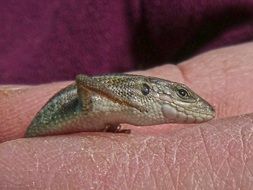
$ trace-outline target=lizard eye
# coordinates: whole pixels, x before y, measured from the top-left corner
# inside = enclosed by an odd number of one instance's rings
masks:
[[[145,82],[142,86],[141,91],[143,95],[148,95],[150,91],[150,89],[149,84],[148,86]]]
[[[177,89],[177,93],[181,98],[185,98],[189,97],[189,94],[187,90],[182,88],[181,89]]]

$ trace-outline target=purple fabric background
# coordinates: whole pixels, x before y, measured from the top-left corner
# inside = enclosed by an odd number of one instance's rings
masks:
[[[76,74],[80,73],[93,74],[99,74],[113,72],[120,72],[149,67],[168,61],[173,62],[183,60],[193,55],[213,48],[248,41],[253,38],[253,0],[142,0],[116,0],[112,1],[104,0],[45,0],[41,1],[29,0],[0,0],[0,83],[40,83],[63,80],[73,80]]]

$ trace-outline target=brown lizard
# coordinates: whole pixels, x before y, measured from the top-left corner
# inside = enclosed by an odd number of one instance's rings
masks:
[[[129,130],[120,130],[120,124],[125,123],[142,126],[170,123],[198,123],[207,121],[215,117],[215,112],[213,108],[209,103],[183,84],[153,77],[147,77],[139,75],[121,74],[107,75],[90,77],[85,75],[77,75],[75,83],[68,86],[57,93],[51,98],[37,114],[26,131],[25,137],[43,136],[47,135],[71,133],[84,131],[88,132],[99,131],[124,132],[129,132]]]

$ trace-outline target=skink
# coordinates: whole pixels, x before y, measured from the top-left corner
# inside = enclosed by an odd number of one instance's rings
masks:
[[[215,111],[211,105],[189,88],[183,84],[153,77],[148,77],[139,75],[121,74],[115,74],[113,75],[107,75],[90,77],[85,75],[78,75],[74,83],[61,90],[52,97],[36,115],[32,121],[26,132],[25,137],[43,136],[79,132],[83,131],[88,132],[102,131],[121,132],[130,132],[127,130],[121,130],[119,125],[125,123],[140,126],[154,125],[168,123],[198,123],[207,121],[215,117]]]

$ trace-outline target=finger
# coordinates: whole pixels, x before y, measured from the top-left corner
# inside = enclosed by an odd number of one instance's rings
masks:
[[[192,88],[196,89],[201,94],[207,97],[210,102],[215,105],[218,118],[245,114],[253,112],[253,98],[252,100],[253,88],[252,84],[253,78],[253,66],[252,62],[253,58],[253,43],[246,43],[248,44],[239,45],[208,52],[183,63],[180,66],[181,70],[185,75],[184,79],[192,85]]]
[[[218,118],[245,114],[253,112],[253,97],[252,99],[253,89],[252,83],[253,79],[253,66],[252,62],[253,58],[253,43],[246,43],[248,44],[239,45],[210,51],[188,60],[178,65],[178,67],[171,67],[170,65],[166,65],[149,70],[146,74],[156,75],[168,79],[185,83],[203,97],[208,100],[211,104],[215,106]]]
[[[3,142],[7,140],[14,139],[21,137],[23,137],[26,129],[30,123],[32,119],[39,110],[48,100],[52,96],[60,89],[70,84],[68,81],[63,83],[55,83],[43,85],[33,86],[2,86],[0,92],[0,142]]]
[[[50,137],[45,137],[30,139],[22,139],[5,142],[0,145],[0,189],[24,189],[28,188],[35,189],[64,189],[67,187],[70,189],[96,189],[100,188],[107,189],[250,189],[253,184],[252,176],[253,168],[253,140],[252,136],[253,128],[253,115],[247,115],[247,116],[224,119],[219,122],[215,121],[172,133],[161,135],[132,135],[100,133],[80,134],[64,136]]]

